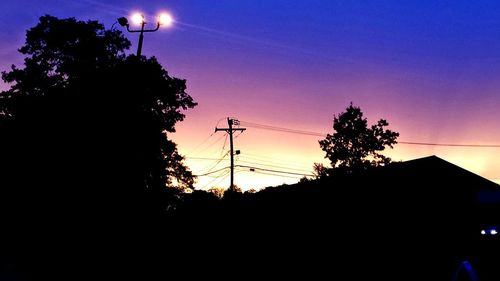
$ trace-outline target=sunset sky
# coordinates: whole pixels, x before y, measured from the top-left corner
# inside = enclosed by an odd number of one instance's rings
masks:
[[[15,51],[23,44],[26,29],[36,25],[40,16],[48,14],[62,18],[73,17],[82,20],[98,20],[110,29],[118,18],[140,10],[153,25],[157,11],[169,11],[175,20],[172,27],[145,35],[143,55],[157,57],[170,75],[187,80],[188,92],[199,104],[195,109],[186,112],[187,120],[177,125],[177,132],[171,135],[194,173],[199,175],[227,167],[229,163],[226,152],[230,146],[223,132],[214,133],[215,126],[226,127],[228,115],[238,119],[247,130],[235,139],[235,148],[242,151],[235,164],[266,169],[251,172],[246,168],[238,167],[235,184],[245,189],[296,182],[301,176],[296,174],[310,174],[314,162],[326,162],[317,141],[322,137],[258,129],[252,123],[318,133],[332,133],[332,115],[342,112],[351,102],[362,109],[371,124],[382,118],[388,119],[390,129],[400,132],[400,141],[445,144],[500,145],[500,1],[434,1],[248,0],[172,0],[168,1],[92,0],[17,0],[0,2],[0,69],[7,70],[11,64],[21,65],[22,57]],[[458,147],[399,144],[386,154],[399,161],[435,155],[489,179],[500,183],[500,147]],[[198,178],[197,188],[228,187],[226,170]],[[133,43],[130,53],[135,53],[137,46],[137,33],[125,33]],[[2,83],[0,89],[6,90],[9,86]],[[116,23],[113,28],[124,30]]]

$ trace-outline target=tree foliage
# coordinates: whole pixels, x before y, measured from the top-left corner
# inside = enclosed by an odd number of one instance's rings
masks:
[[[384,165],[390,163],[391,159],[379,153],[387,147],[393,148],[399,133],[384,128],[389,125],[386,120],[380,119],[376,124],[369,126],[366,118],[364,118],[360,108],[352,105],[352,102],[345,111],[334,117],[333,124],[334,134],[328,134],[324,140],[319,141],[321,148],[326,154],[325,158],[329,159],[333,168],[339,168],[352,170],[359,169],[364,169],[368,167]]]
[[[328,175],[328,168],[323,165],[322,163],[314,163],[313,168],[313,174],[315,179],[323,179],[327,177]]]
[[[27,31],[25,44],[19,50],[25,57],[23,67],[12,66],[11,70],[2,73],[3,80],[10,84],[10,89],[0,93],[0,134],[2,138],[0,166],[9,175],[0,179],[3,189],[31,195],[34,201],[38,198],[50,199],[54,195],[72,197],[73,203],[63,203],[74,207],[102,200],[101,206],[119,204],[124,208],[138,205],[130,202],[138,196],[154,190],[159,195],[154,198],[164,198],[166,193],[192,187],[194,179],[192,173],[183,163],[183,157],[178,153],[176,144],[167,136],[175,131],[175,125],[185,118],[184,111],[197,105],[186,92],[186,81],[170,76],[155,58],[127,56],[125,52],[131,45],[119,30],[106,30],[103,25],[95,21],[79,21],[73,18],[61,19],[47,15],[41,17],[38,24]],[[42,204],[40,199],[31,209]]]
[[[95,21],[82,22],[73,18],[65,19],[60,19],[50,16],[41,16],[39,24],[27,31],[25,45],[20,48],[19,52],[26,56],[23,69],[13,66],[11,71],[3,73],[2,77],[5,82],[14,83],[7,93],[25,95],[47,95],[57,89],[62,89],[71,86],[73,81],[87,79],[98,71],[112,67],[124,58],[124,51],[130,47],[130,42],[122,36],[120,32],[112,30],[105,30],[102,24]]]

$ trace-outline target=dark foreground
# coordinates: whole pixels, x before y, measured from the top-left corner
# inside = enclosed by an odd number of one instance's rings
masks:
[[[229,193],[221,200],[205,192],[196,192],[180,200],[175,211],[165,212],[154,207],[159,198],[138,197],[88,198],[89,204],[73,206],[45,197],[52,204],[38,210],[19,211],[7,219],[2,230],[1,271],[2,280],[92,280],[97,279],[120,280],[124,279],[143,280],[187,279],[191,277],[245,279],[288,278],[342,280],[453,280],[459,265],[467,260],[481,281],[500,280],[499,239],[495,236],[481,236],[480,230],[482,226],[495,220],[495,207],[482,208],[476,200],[477,189],[488,189],[490,184],[469,173],[464,173],[433,158],[423,164],[414,162],[409,165],[401,165],[356,175],[341,176],[289,186],[270,188],[255,194]],[[457,280],[469,280],[465,271],[460,271]]]

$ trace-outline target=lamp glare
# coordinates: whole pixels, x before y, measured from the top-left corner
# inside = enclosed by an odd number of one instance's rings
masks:
[[[160,25],[167,27],[173,24],[173,19],[170,14],[165,13],[161,13],[158,19]]]
[[[138,13],[134,13],[131,17],[131,21],[136,25],[141,25],[144,21],[144,16],[142,14]]]

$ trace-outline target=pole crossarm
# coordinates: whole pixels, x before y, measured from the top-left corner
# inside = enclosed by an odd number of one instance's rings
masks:
[[[142,29],[135,30],[131,30],[129,27],[129,25],[126,26],[128,32],[134,33],[139,32],[153,32],[157,31],[160,27],[160,23],[157,23],[157,25],[155,29],[146,29],[142,30]]]
[[[139,37],[137,51],[137,57],[141,57],[143,41],[144,37],[144,33],[153,32],[158,31],[161,25],[165,25],[167,26],[171,24],[173,20],[169,14],[163,13],[159,16],[158,20],[156,23],[156,27],[152,29],[145,29],[146,22],[143,15],[138,13],[133,14],[133,19],[135,23],[140,24],[140,29],[131,29],[127,17],[121,17],[116,20],[121,26],[126,27],[126,30],[131,33],[139,33]]]
[[[215,132],[221,131],[225,131],[229,133],[231,130],[234,131],[244,131],[247,129],[245,128],[231,128],[233,129],[227,128],[217,128],[216,127]]]

